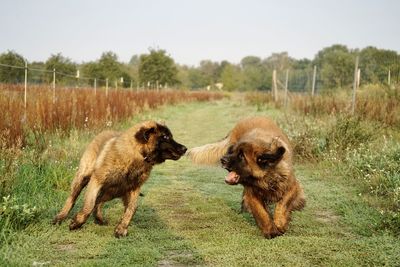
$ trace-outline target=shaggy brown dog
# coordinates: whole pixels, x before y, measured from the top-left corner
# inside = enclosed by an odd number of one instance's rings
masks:
[[[70,230],[77,229],[83,225],[94,209],[95,223],[105,224],[102,214],[102,207],[105,202],[118,197],[122,198],[125,208],[125,212],[115,230],[115,237],[126,236],[128,226],[136,210],[138,197],[140,193],[140,188],[149,177],[153,165],[161,163],[168,159],[177,160],[186,152],[186,147],[174,141],[170,129],[153,121],[148,121],[136,125],[122,133],[110,131],[103,132],[94,138],[82,156],[78,170],[71,186],[71,193],[59,214],[54,218],[53,223],[60,223],[65,219],[73,206],[82,189],[87,185],[83,207],[79,213],[74,217],[69,226]]]
[[[217,143],[209,144],[189,150],[187,154],[195,163],[206,164],[216,164],[221,162],[223,167],[229,171],[225,179],[226,183],[232,185],[240,184],[244,185],[243,198],[244,207],[251,212],[265,237],[269,239],[282,234],[287,230],[291,212],[295,210],[301,210],[305,204],[304,191],[295,177],[292,162],[292,151],[288,138],[272,120],[262,117],[255,117],[241,120],[231,131],[225,139]],[[268,204],[276,203],[273,219],[270,213]]]

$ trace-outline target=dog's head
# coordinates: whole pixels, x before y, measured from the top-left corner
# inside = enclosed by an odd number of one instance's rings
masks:
[[[140,129],[136,132],[135,137],[138,143],[142,144],[147,149],[144,153],[145,160],[154,164],[161,163],[168,159],[174,160],[178,160],[182,155],[184,155],[187,149],[184,145],[178,143],[174,140],[171,132],[167,126],[152,121],[146,123],[140,127]]]
[[[226,184],[234,185],[239,183],[246,184],[246,183],[253,184],[256,180],[264,177],[269,172],[273,170],[282,159],[286,151],[285,146],[279,138],[272,137],[266,140],[255,139],[249,140],[243,140],[229,147],[225,155],[221,159],[222,167],[226,169],[229,172],[225,179]]]

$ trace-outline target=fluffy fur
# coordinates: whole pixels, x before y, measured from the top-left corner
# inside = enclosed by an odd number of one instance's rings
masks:
[[[214,165],[220,163],[229,172],[225,179],[226,183],[233,185],[241,183],[244,187],[242,205],[251,212],[263,234],[268,239],[282,234],[287,230],[291,212],[295,210],[301,210],[305,204],[305,197],[301,186],[295,178],[292,161],[292,150],[288,138],[272,120],[264,117],[254,117],[240,121],[230,132],[226,138],[219,142],[190,149],[187,154],[192,161],[199,164]],[[276,204],[273,216],[271,215],[268,204]]]
[[[186,147],[175,142],[169,129],[165,126],[152,121],[148,121],[136,125],[124,132],[105,131],[96,136],[86,149],[80,161],[80,165],[71,185],[71,194],[67,199],[63,208],[58,215],[54,218],[53,223],[61,223],[67,216],[83,188],[87,186],[82,209],[78,212],[69,225],[70,230],[78,229],[85,223],[89,215],[93,212],[96,224],[106,224],[102,214],[102,207],[105,202],[115,198],[122,198],[125,208],[125,212],[115,230],[115,237],[126,236],[128,226],[136,210],[138,197],[140,193],[140,189],[144,182],[148,179],[153,166],[163,162],[167,159],[178,160],[186,151]]]

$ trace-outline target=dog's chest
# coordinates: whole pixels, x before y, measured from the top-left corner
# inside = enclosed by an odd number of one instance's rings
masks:
[[[270,180],[264,180],[260,181],[256,187],[259,194],[266,202],[268,202],[272,203],[280,201],[284,193],[287,189],[287,185],[284,181],[276,179],[277,180],[274,179]]]
[[[117,170],[108,173],[106,181],[103,186],[103,190],[110,194],[114,197],[118,197],[124,195],[128,192],[137,189],[142,186],[145,181],[149,178],[151,167],[146,164],[130,164],[129,168]]]
[[[128,169],[124,178],[124,183],[126,183],[126,187],[133,189],[137,187],[139,187],[145,182],[146,182],[149,177],[152,167],[147,164],[143,164],[137,165],[132,164]]]

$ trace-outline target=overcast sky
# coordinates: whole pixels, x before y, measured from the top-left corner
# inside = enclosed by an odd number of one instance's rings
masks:
[[[180,64],[196,65],[203,59],[210,59],[216,61],[226,60],[236,63],[245,56],[253,55],[265,58],[275,52],[287,51],[294,58],[312,58],[320,49],[337,43],[344,44],[351,48],[362,48],[370,45],[400,52],[400,0],[286,0],[282,1],[258,0],[198,0],[145,0],[141,1],[105,0],[60,0],[0,0],[0,53],[11,50],[21,54],[30,61],[44,61],[51,55],[59,52],[76,62],[97,60],[103,51],[114,51],[121,61],[127,62],[133,54],[147,53],[149,47],[165,49]]]

